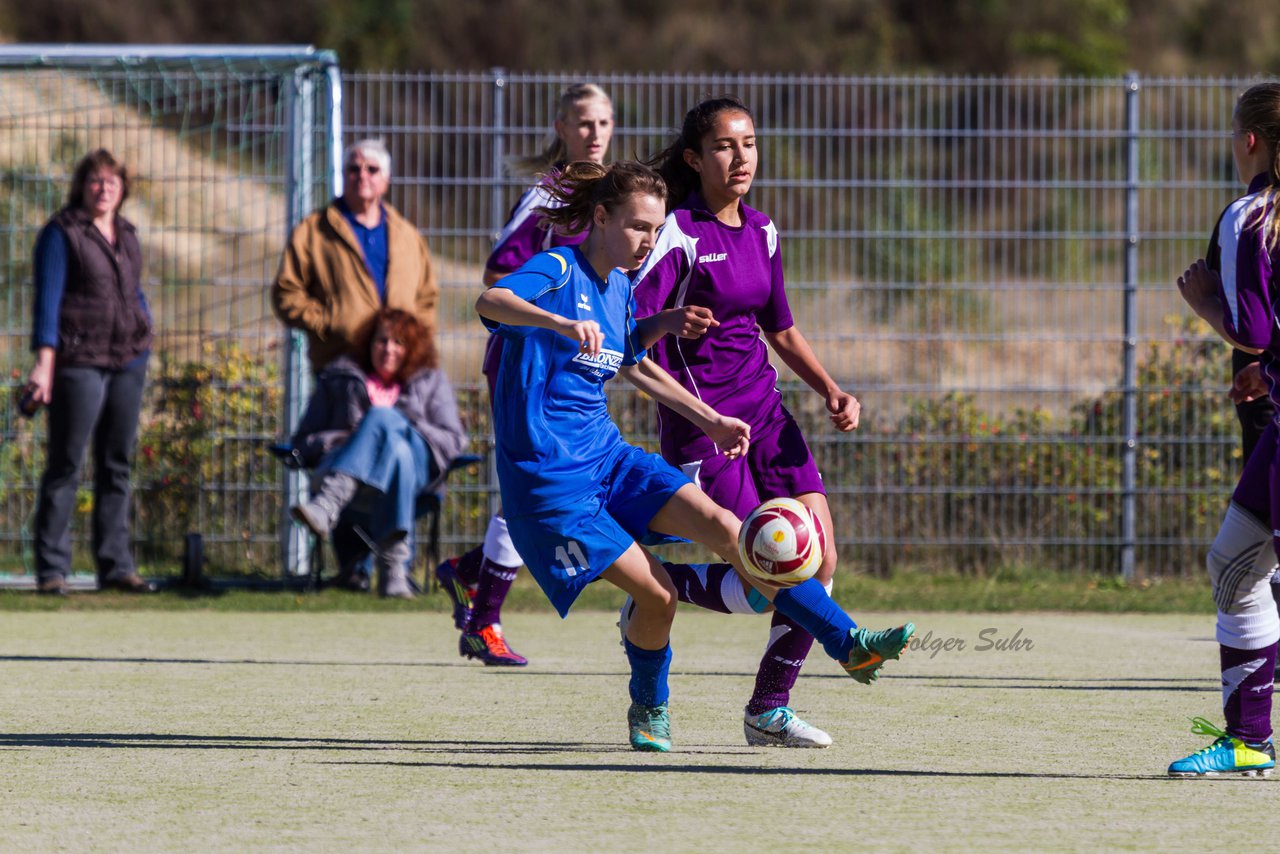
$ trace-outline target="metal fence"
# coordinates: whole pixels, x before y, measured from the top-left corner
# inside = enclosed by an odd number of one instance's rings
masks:
[[[1227,398],[1228,353],[1204,328],[1189,323],[1172,283],[1190,261],[1201,256],[1219,211],[1240,190],[1232,172],[1227,130],[1241,80],[878,78],[728,75],[593,75],[616,102],[613,157],[650,157],[669,141],[688,107],[705,97],[731,92],[754,110],[762,163],[749,202],[770,215],[781,230],[789,295],[800,326],[831,373],[861,396],[864,425],[854,436],[828,430],[818,398],[788,379],[783,392],[801,417],[830,493],[843,562],[871,572],[911,564],[973,570],[1017,562],[1099,572],[1180,573],[1197,570],[1241,461]],[[481,441],[488,422],[478,372],[484,335],[471,310],[488,246],[522,185],[502,172],[503,157],[537,151],[547,139],[558,92],[583,76],[496,72],[473,74],[355,74],[345,78],[345,132],[387,139],[397,167],[392,200],[423,228],[444,267],[446,356]],[[626,387],[612,393],[630,435],[653,444],[652,408]],[[474,505],[449,528],[460,547],[481,537],[484,514]]]
[[[1228,351],[1186,318],[1171,282],[1203,249],[1219,210],[1240,190],[1232,173],[1227,129],[1240,80],[877,78],[728,75],[589,75],[612,94],[617,114],[613,157],[650,156],[668,142],[689,106],[710,95],[735,94],[754,110],[762,164],[749,203],[769,214],[780,229],[790,299],[799,325],[830,372],[861,398],[864,424],[855,435],[836,434],[826,426],[820,401],[782,372],[787,402],[802,420],[830,493],[843,563],[873,573],[913,564],[974,571],[1016,561],[1083,571],[1161,574],[1196,571],[1241,462],[1228,400]],[[546,142],[559,91],[583,75],[488,72],[346,74],[342,86],[344,138],[383,137],[394,156],[390,201],[423,229],[441,269],[442,350],[479,448],[488,443],[488,411],[478,372],[485,334],[471,311],[487,251],[523,183],[504,175],[504,157],[536,151]],[[164,349],[186,346],[193,365],[231,370],[225,346],[248,350],[243,370],[267,371],[251,403],[228,407],[222,436],[166,460],[201,508],[191,527],[223,538],[222,570],[236,572],[273,568],[280,524],[278,476],[260,446],[281,428],[277,343],[264,298],[289,221],[282,205],[276,215],[232,226],[236,246],[254,245],[250,272],[186,275],[178,260],[163,260],[155,300]],[[185,111],[163,111],[186,83],[78,83],[118,109],[139,112],[183,144],[141,171],[150,177],[146,209],[179,245],[210,227],[210,194],[219,186],[238,187],[227,210],[255,209],[285,192],[278,177],[290,156],[279,118],[289,76],[250,99],[230,77],[190,101],[220,112],[207,131]],[[9,368],[26,370],[29,310],[24,269],[35,227],[52,212],[71,161],[87,139],[45,149],[35,200],[6,213],[5,305]],[[31,446],[27,428],[7,414],[0,484],[0,540],[17,547],[29,505],[34,463],[8,449]],[[497,486],[483,468],[458,480],[442,529],[446,551],[479,543]],[[654,444],[651,405],[621,383],[610,393],[627,435]],[[138,515],[144,520],[177,493],[140,457]],[[139,548],[163,556],[147,525],[139,526]],[[9,158],[6,191],[25,180]],[[153,410],[165,413],[162,388],[153,385]],[[323,197],[324,183],[312,175],[312,203]],[[137,153],[151,132],[131,131]],[[228,496],[260,496],[260,503],[233,503]],[[16,85],[5,71],[0,97]],[[58,86],[80,78],[58,71]]]
[[[293,222],[330,196],[338,93],[334,55],[300,47],[227,49],[6,46],[0,50],[0,307],[6,392],[21,387],[31,366],[32,249],[38,229],[63,205],[75,161],[94,148],[106,147],[127,164],[136,179],[123,213],[138,226],[146,267],[144,283],[157,332],[135,468],[135,537],[139,561],[149,570],[176,564],[187,532],[203,533],[212,573],[279,569],[282,539],[302,539],[283,519],[281,495],[286,476],[263,449],[283,432],[284,413],[303,391],[285,381],[305,376],[291,367],[301,356],[272,314],[266,292]],[[6,393],[0,439],[0,570],[18,574],[31,569],[30,527],[43,455],[43,419],[21,420]],[[76,570],[91,570],[88,516],[91,477],[86,474],[73,524]],[[286,488],[297,492],[297,476],[291,476]]]

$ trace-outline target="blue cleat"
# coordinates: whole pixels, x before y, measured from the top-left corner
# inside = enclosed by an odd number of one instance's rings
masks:
[[[1275,765],[1275,751],[1273,742],[1269,740],[1260,744],[1250,744],[1230,735],[1203,718],[1192,718],[1192,733],[1216,736],[1216,740],[1209,746],[1171,764],[1167,770],[1170,777],[1200,777],[1226,775],[1255,776],[1269,776]]]
[[[649,706],[632,703],[628,711],[628,722],[630,733],[630,744],[633,750],[648,752],[669,752],[672,745],[670,733],[670,717],[667,705]]]
[[[869,684],[878,678],[878,672],[887,660],[898,659],[915,631],[914,625],[909,622],[902,626],[873,632],[865,628],[858,628],[850,630],[855,643],[849,659],[841,663],[847,674],[863,684]]]

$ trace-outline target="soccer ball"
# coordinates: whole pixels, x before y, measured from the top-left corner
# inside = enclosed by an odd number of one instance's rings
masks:
[[[822,563],[826,548],[825,533],[820,522],[807,506],[793,498],[774,498],[763,503],[749,514],[742,524],[738,539],[739,553],[746,570],[758,579],[781,586],[794,586],[812,577]]]

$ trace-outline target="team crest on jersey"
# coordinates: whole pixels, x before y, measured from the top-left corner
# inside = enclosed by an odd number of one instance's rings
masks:
[[[598,377],[607,378],[615,375],[622,365],[623,354],[612,350],[602,349],[598,354],[594,356],[579,352],[572,358],[572,362],[582,366],[589,372]]]

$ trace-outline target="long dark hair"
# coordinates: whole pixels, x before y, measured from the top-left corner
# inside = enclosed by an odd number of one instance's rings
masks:
[[[705,135],[713,130],[716,119],[722,112],[740,112],[755,121],[750,111],[738,98],[731,96],[723,96],[702,101],[686,114],[680,133],[670,145],[646,163],[659,171],[668,188],[668,207],[673,207],[681,203],[694,191],[700,187],[700,175],[684,161],[684,150],[691,150],[700,154],[702,140]]]
[[[74,209],[83,208],[85,187],[91,174],[101,169],[109,170],[120,178],[122,185],[121,199],[117,209],[121,208],[130,195],[131,177],[126,166],[115,158],[106,148],[100,148],[89,153],[78,162],[74,170],[67,198],[67,206]]]
[[[554,184],[548,186],[548,192],[560,206],[538,208],[536,212],[559,232],[570,234],[589,230],[596,206],[603,205],[611,214],[621,202],[633,195],[651,195],[659,199],[666,199],[667,188],[658,172],[646,165],[635,161],[620,161],[608,166],[588,161],[578,161],[569,164]]]
[[[379,325],[385,325],[392,336],[400,340],[405,345],[405,355],[400,368],[393,379],[399,384],[423,369],[435,369],[438,365],[438,355],[432,331],[425,326],[411,313],[399,309],[383,308],[364,325],[356,337],[353,356],[364,372],[371,376],[373,372],[371,345]]]

